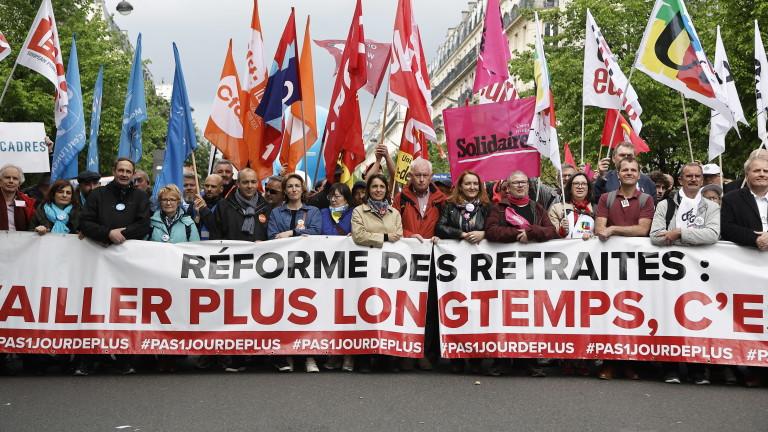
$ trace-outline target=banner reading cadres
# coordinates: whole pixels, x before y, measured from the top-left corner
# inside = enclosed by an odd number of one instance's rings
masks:
[[[484,181],[503,179],[508,176],[511,170],[520,169],[530,177],[538,177],[540,173],[540,158],[537,150],[526,145],[534,112],[535,98],[531,97],[511,101],[448,109],[443,111],[450,168],[452,178],[457,178],[465,169],[477,172]]]
[[[18,166],[26,173],[50,172],[48,149],[45,139],[46,135],[43,123],[32,123],[0,122],[0,166],[7,164],[13,164]]]
[[[522,357],[622,359],[768,366],[768,338],[765,333],[768,322],[765,288],[768,283],[764,255],[756,250],[725,243],[699,248],[660,248],[652,246],[646,238],[615,238],[608,241],[558,240],[542,244],[510,245],[483,243],[476,247],[453,241],[441,241],[435,248],[442,355],[448,358]]]
[[[232,354],[382,354],[410,357],[422,357],[431,245],[408,239],[377,249],[357,247],[349,237],[307,237],[258,243],[236,242],[208,242],[173,245],[135,240],[107,248],[72,236],[0,232],[0,352],[41,353]]]

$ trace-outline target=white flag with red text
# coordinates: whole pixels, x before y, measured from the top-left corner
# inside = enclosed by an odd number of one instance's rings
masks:
[[[8,56],[11,52],[11,48],[5,36],[4,36],[2,32],[0,32],[0,61],[1,61]]]
[[[55,123],[58,127],[61,120],[66,116],[68,103],[67,88],[65,77],[65,70],[62,58],[58,33],[52,6],[50,0],[43,0],[30,30],[17,58],[17,63],[38,72],[52,82],[56,88],[55,105]]]

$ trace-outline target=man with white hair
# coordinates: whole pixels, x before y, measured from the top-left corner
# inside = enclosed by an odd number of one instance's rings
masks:
[[[447,198],[432,182],[432,166],[429,161],[419,157],[412,161],[409,172],[409,182],[403,190],[394,199],[393,207],[401,213],[404,237],[413,237],[422,241],[427,240],[436,241],[435,228],[440,216],[442,205]]]
[[[35,200],[22,192],[21,193],[20,187],[25,181],[23,170],[17,166],[8,164],[0,168],[0,191],[3,195],[5,206],[4,211],[0,211],[0,230],[17,231],[26,231],[35,211]]]

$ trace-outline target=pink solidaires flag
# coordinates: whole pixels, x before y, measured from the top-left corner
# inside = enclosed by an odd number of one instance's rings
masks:
[[[488,0],[487,4],[485,21],[481,40],[479,57],[477,63],[475,78],[473,89],[473,93],[477,93],[482,89],[492,84],[504,82],[509,79],[508,64],[511,58],[507,39],[503,31],[499,4],[499,0]]]

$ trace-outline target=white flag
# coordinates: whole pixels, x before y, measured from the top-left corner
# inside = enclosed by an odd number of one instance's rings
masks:
[[[555,117],[554,100],[551,90],[548,68],[543,48],[543,41],[541,35],[541,24],[538,19],[539,14],[535,13],[536,35],[534,57],[534,78],[536,90],[536,102],[535,111],[527,140],[527,145],[536,148],[540,154],[549,159],[559,173],[561,170],[561,164]]]
[[[735,122],[741,122],[748,125],[743,113],[743,110],[737,92],[734,80],[730,70],[730,66],[721,37],[720,28],[718,25],[717,29],[716,48],[714,60],[715,62],[714,66],[716,74],[722,82],[722,89],[725,94],[729,107],[732,111]],[[732,126],[737,128],[736,123],[732,124],[715,110],[712,110],[711,122],[709,140],[709,160],[713,160],[725,151],[725,137]]]
[[[3,34],[4,33],[0,32],[0,61],[1,61],[8,56],[11,52],[11,48],[7,40]]]
[[[757,20],[755,20],[755,71],[756,93],[757,118],[758,134],[763,146],[768,147],[768,133],[766,130],[766,119],[768,116],[768,108],[765,97],[768,97],[768,63],[765,51],[758,26]]]
[[[614,56],[589,10],[587,10],[583,81],[583,105],[600,107],[607,109],[616,109],[625,111],[633,128],[638,134],[642,128],[642,122],[640,118],[642,111],[637,95],[633,87],[628,84],[628,80],[621,70]],[[622,97],[626,88],[626,98]]]
[[[30,30],[17,58],[17,63],[27,67],[41,74],[54,84],[56,88],[55,109],[55,122],[57,127],[66,115],[68,102],[67,87],[57,28],[52,7],[50,0],[43,0]]]

